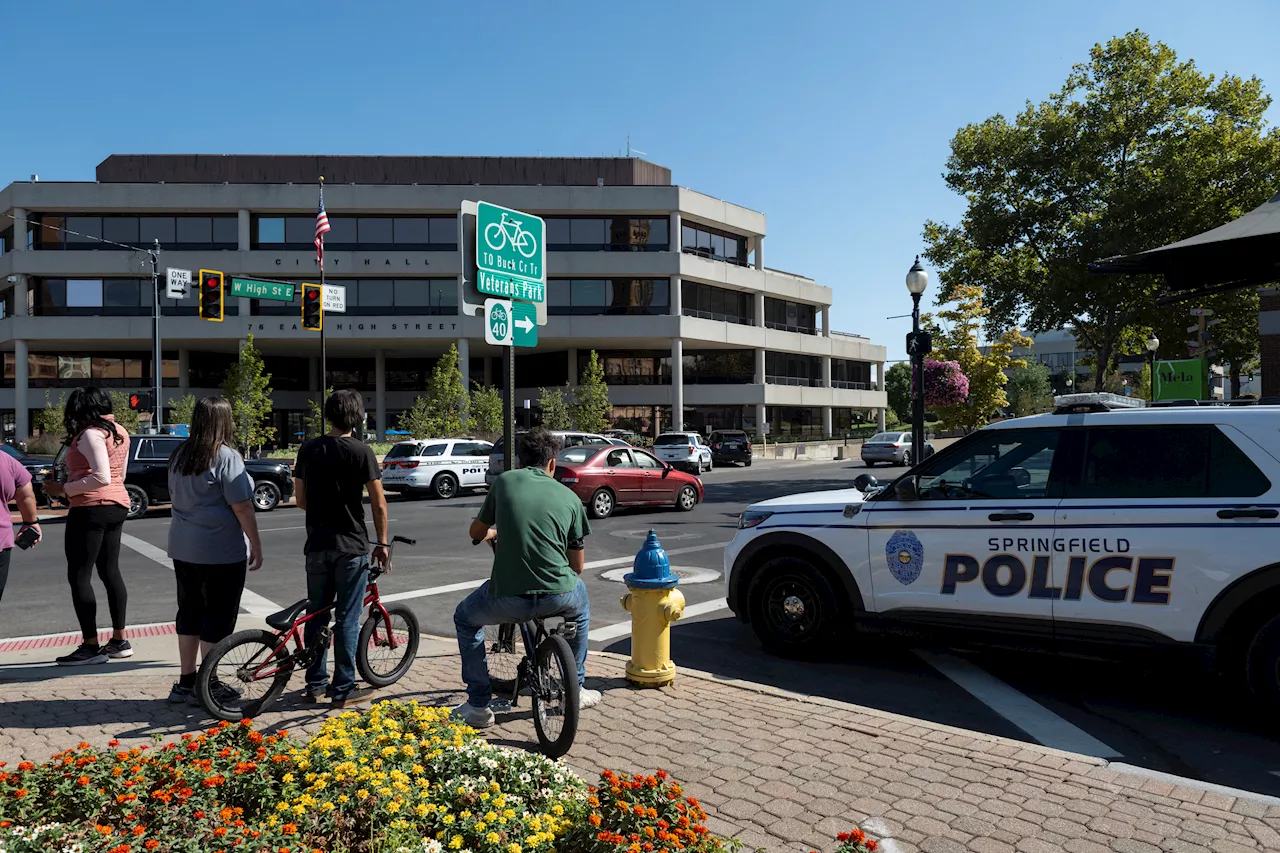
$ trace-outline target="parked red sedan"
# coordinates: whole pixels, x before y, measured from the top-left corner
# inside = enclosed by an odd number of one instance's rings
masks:
[[[573,490],[583,502],[592,518],[601,519],[609,517],[616,507],[640,505],[673,506],[682,511],[691,511],[703,498],[703,485],[698,477],[676,470],[642,449],[630,447],[579,446],[563,450],[556,460],[555,478]]]

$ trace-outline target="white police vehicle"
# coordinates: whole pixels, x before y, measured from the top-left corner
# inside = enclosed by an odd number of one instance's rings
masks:
[[[843,629],[897,629],[932,638],[1111,656],[1128,649],[1170,648],[1194,652],[1202,662],[1243,677],[1259,699],[1280,705],[1280,406],[1156,406],[1121,410],[1113,395],[1075,395],[1058,399],[1056,412],[995,424],[949,446],[886,487],[863,474],[850,489],[785,496],[748,506],[724,558],[728,604],[772,652],[803,656],[848,639]]]
[[[424,439],[398,442],[383,459],[381,480],[385,491],[402,493],[407,496],[426,494],[439,498],[455,497],[459,490],[486,486],[485,475],[489,466],[489,456],[493,446],[489,442],[470,439]]]

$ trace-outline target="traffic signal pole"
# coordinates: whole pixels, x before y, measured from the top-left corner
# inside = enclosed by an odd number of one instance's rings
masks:
[[[504,470],[509,471],[515,468],[515,454],[516,450],[514,445],[515,417],[515,348],[512,344],[504,347],[504,384],[505,388],[503,424],[504,434]]]
[[[154,248],[149,251],[152,269],[153,289],[153,352],[154,390],[152,420],[152,431],[157,435],[160,431],[161,414],[163,410],[162,391],[161,333],[160,326],[161,308],[159,287],[158,260],[160,245],[157,238],[154,243]]]

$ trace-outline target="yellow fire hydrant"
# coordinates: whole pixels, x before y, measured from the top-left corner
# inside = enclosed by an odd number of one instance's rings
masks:
[[[670,657],[670,623],[682,617],[685,605],[684,595],[676,588],[680,578],[671,572],[667,554],[661,547],[654,531],[650,530],[644,544],[634,560],[632,572],[625,575],[624,580],[630,591],[621,599],[622,607],[632,614],[632,655],[626,666],[626,678],[640,687],[662,687],[674,681],[675,666]]]

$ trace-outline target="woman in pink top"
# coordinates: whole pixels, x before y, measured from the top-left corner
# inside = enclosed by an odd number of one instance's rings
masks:
[[[75,611],[84,641],[74,653],[56,659],[59,665],[80,665],[106,663],[107,659],[131,657],[134,652],[124,635],[127,594],[118,564],[122,529],[130,502],[123,483],[131,443],[125,430],[115,423],[108,394],[92,386],[73,390],[65,406],[64,423],[67,435],[65,457],[67,479],[66,483],[46,482],[45,492],[53,496],[67,495],[71,504],[65,529],[65,551]],[[90,578],[95,566],[106,589],[113,630],[111,640],[103,647],[97,641],[96,601]]]

